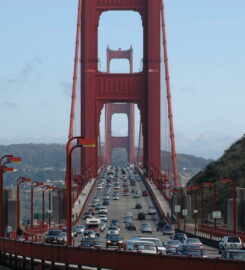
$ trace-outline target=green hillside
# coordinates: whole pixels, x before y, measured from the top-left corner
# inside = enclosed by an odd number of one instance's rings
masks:
[[[19,176],[23,176],[28,177],[34,180],[43,181],[47,179],[53,180],[64,179],[66,162],[65,151],[65,145],[57,144],[17,144],[15,145],[4,146],[0,145],[0,156],[11,154],[22,157],[22,163],[13,165],[18,170],[13,173],[6,173],[4,178],[5,180],[5,185],[11,185],[15,184],[16,180]],[[178,154],[177,157],[179,174],[181,180],[184,184],[194,175],[206,166],[211,161],[202,158],[198,158],[194,156],[182,154]],[[113,163],[122,166],[126,164],[126,152],[122,150],[118,149],[113,152]],[[162,157],[166,158],[170,154],[162,151]]]

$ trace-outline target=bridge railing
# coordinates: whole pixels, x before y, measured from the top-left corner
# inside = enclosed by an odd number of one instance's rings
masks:
[[[133,270],[137,269],[146,270],[161,270],[167,268],[171,268],[171,270],[197,270],[195,269],[204,270],[208,269],[213,270],[219,269],[226,270],[244,270],[244,262],[240,261],[205,258],[191,257],[177,256],[171,255],[171,256],[124,251],[99,249],[72,247],[51,245],[0,239],[0,243],[1,259],[5,258],[4,261],[6,262],[6,257],[11,257],[10,263],[14,264],[13,260],[18,260],[18,264],[22,255],[23,262],[28,257],[32,263],[34,259],[36,259],[35,264],[43,264],[47,261],[69,265],[96,267],[98,269],[104,268],[109,269],[116,269]]]

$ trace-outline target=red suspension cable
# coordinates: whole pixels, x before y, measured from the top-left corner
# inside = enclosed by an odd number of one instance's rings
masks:
[[[79,0],[78,9],[77,29],[76,34],[76,47],[75,51],[74,68],[73,82],[72,93],[71,111],[70,118],[69,139],[70,139],[74,136],[73,131],[74,133],[74,121],[75,115],[74,113],[75,109],[76,95],[77,77],[78,64],[79,60],[78,58],[79,54],[80,41],[81,23],[82,8],[82,4],[83,0]]]
[[[161,8],[162,28],[163,40],[164,54],[165,72],[166,86],[167,90],[168,110],[170,129],[171,149],[172,154],[173,166],[173,171],[175,187],[179,187],[179,182],[177,164],[176,152],[175,141],[174,129],[173,122],[173,116],[171,98],[171,94],[170,79],[169,75],[168,56],[167,46],[166,27],[165,23],[164,4],[164,0],[162,0],[161,3]]]

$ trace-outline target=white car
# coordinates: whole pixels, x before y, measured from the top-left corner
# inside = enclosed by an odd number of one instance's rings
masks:
[[[188,238],[184,240],[183,245],[189,245],[200,246],[202,249],[203,245],[202,242],[197,238]]]
[[[98,184],[97,187],[98,190],[100,190],[104,187],[103,186],[102,184]]]
[[[236,236],[224,236],[219,243],[220,250],[221,249],[242,249],[243,245],[242,247],[242,242],[240,237]]]
[[[111,233],[115,234],[119,234],[120,230],[120,228],[116,225],[112,225],[108,227],[107,234],[111,234]]]
[[[100,207],[99,212],[99,214],[108,214],[108,210],[107,207]]]
[[[156,208],[154,207],[149,207],[148,212],[149,215],[156,215]]]
[[[100,214],[99,217],[102,223],[103,222],[107,222],[107,215],[103,214]]]
[[[153,243],[157,246],[158,252],[162,254],[166,254],[166,248],[164,247],[162,243],[159,239],[160,238],[145,237],[138,236],[134,237],[130,240],[146,241],[152,242]]]
[[[138,190],[134,190],[134,194],[133,197],[136,198],[140,198],[140,191]]]

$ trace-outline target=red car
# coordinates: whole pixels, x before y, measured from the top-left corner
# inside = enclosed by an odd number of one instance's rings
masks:
[[[148,196],[148,193],[145,189],[142,193],[142,196]]]

